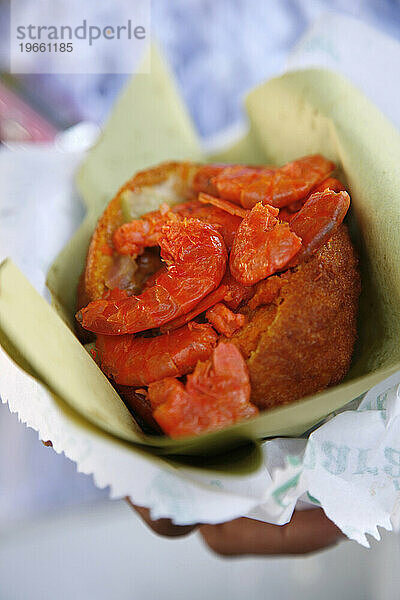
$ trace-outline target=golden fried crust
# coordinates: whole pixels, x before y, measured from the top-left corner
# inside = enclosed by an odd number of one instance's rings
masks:
[[[338,383],[348,371],[356,335],[356,324],[360,286],[360,279],[357,267],[357,259],[346,226],[342,225],[334,236],[315,255],[295,269],[282,275],[283,284],[279,294],[271,305],[258,308],[250,314],[250,323],[230,340],[237,344],[247,359],[250,375],[252,391],[251,400],[262,410],[278,405],[289,403]]]

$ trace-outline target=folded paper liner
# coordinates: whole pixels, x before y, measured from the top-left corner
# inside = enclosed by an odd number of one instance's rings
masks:
[[[331,72],[313,69],[284,74],[252,91],[246,101],[250,129],[244,139],[210,160],[250,163],[279,163],[318,151],[339,164],[352,196],[351,232],[361,258],[363,290],[360,307],[359,340],[351,370],[343,384],[288,406],[265,412],[252,421],[194,439],[179,441],[142,434],[120,399],[66,324],[72,324],[77,280],[83,266],[87,245],[98,215],[121,184],[137,170],[167,160],[203,160],[197,138],[163,61],[153,48],[151,75],[134,77],[119,100],[97,145],[90,151],[78,174],[78,185],[88,208],[84,224],[50,269],[48,281],[57,313],[37,294],[10,260],[0,266],[0,343],[19,368],[14,367],[4,352],[1,357],[0,395],[26,424],[37,429],[42,439],[52,439],[55,450],[73,458],[82,472],[93,473],[98,486],[110,485],[112,497],[130,495],[136,503],[151,507],[154,517],[169,516],[177,523],[216,522],[246,514],[271,522],[284,523],[289,519],[297,499],[307,493],[309,501],[319,504],[347,535],[366,544],[365,532],[377,535],[376,525],[390,528],[390,516],[395,521],[400,449],[395,446],[398,406],[397,379],[389,380],[391,386],[368,394],[368,405],[335,416],[305,440],[276,439],[259,446],[259,439],[277,436],[298,436],[400,370],[400,271],[397,267],[400,254],[400,178],[396,175],[400,158],[400,141],[397,132],[376,108],[343,78]],[[346,494],[346,511],[338,512],[338,498]],[[238,452],[231,449],[247,441],[253,443]],[[287,464],[282,464],[282,447],[289,458]]]

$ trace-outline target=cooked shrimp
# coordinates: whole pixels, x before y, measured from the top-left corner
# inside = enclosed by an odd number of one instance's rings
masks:
[[[174,438],[199,434],[220,429],[241,420],[253,417],[258,414],[258,410],[250,401],[250,382],[246,364],[238,348],[230,343],[221,343],[213,350],[212,358],[205,362],[199,362],[192,375],[188,375],[186,385],[174,378],[166,378],[149,385],[149,398],[154,410],[153,414],[154,418],[165,432]]]
[[[245,208],[252,208],[259,202],[281,208],[306,197],[316,185],[328,177],[335,167],[333,163],[318,154],[298,159],[279,168],[270,168],[259,169],[252,167],[229,167],[210,179],[221,197],[241,205]]]
[[[140,386],[145,385],[164,377],[182,376],[192,371],[199,360],[204,360],[208,358],[217,342],[217,334],[209,324],[203,324],[191,323],[173,332],[150,338],[142,337],[136,337],[131,334],[120,336],[98,335],[96,343],[97,357],[104,373],[116,383],[125,386]]]
[[[227,269],[220,286],[203,299],[189,312],[183,315],[161,327],[161,331],[171,331],[195,319],[197,316],[211,308],[215,305],[223,301],[230,309],[236,310],[242,302],[252,297],[253,289],[251,286],[244,286],[235,280],[228,269]]]
[[[78,320],[84,328],[94,332],[112,335],[119,335],[138,332],[160,326],[189,311],[204,297],[218,287],[226,269],[227,251],[221,235],[211,226],[196,219],[187,219],[182,221],[167,223],[163,228],[160,244],[162,257],[169,267],[158,276],[154,285],[146,288],[139,296],[131,296],[120,301],[112,301],[103,299],[92,302],[77,314]]]
[[[325,242],[329,240],[342,222],[350,206],[350,198],[348,193],[344,191],[335,192],[329,189],[324,190],[326,191],[313,193],[300,211],[296,213],[294,217],[290,222],[290,228],[302,241],[302,248],[290,263],[290,266],[297,264],[308,257],[321,247]]]
[[[167,222],[181,218],[195,218],[213,225],[221,234],[228,249],[232,246],[233,240],[241,221],[237,214],[230,214],[220,207],[206,206],[197,200],[193,200],[170,207],[166,205],[162,205],[159,210],[148,213],[141,218],[124,224],[116,230],[113,236],[114,249],[120,254],[127,254],[135,257],[141,254],[146,247],[157,246],[161,237],[163,227]]]
[[[234,278],[244,285],[252,285],[263,279],[284,268],[299,251],[301,247],[301,238],[291,231],[288,224],[279,222],[277,218],[278,209],[258,203],[240,225],[234,242],[230,257],[230,269]]]
[[[297,201],[281,209],[279,213],[279,220],[289,222],[294,218],[295,214],[302,208],[304,204],[313,193],[317,192],[321,192],[329,189],[336,192],[345,191],[345,188],[341,182],[337,179],[333,177],[329,177],[314,188],[308,197],[302,200]]]
[[[200,202],[214,206],[219,208],[223,210],[232,215],[238,216],[242,218],[246,217],[249,211],[239,206],[221,198],[216,197],[209,194],[204,193],[200,193],[198,198]]]

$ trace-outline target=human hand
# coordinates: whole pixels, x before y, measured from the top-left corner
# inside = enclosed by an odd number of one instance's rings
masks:
[[[217,525],[198,525],[178,526],[173,524],[169,519],[151,520],[149,510],[145,508],[134,506],[128,498],[128,501],[149,527],[156,533],[163,536],[172,537],[184,536],[198,529],[208,547],[220,556],[271,555],[294,555],[305,554],[318,551],[333,545],[344,538],[343,534],[326,516],[321,509],[317,509],[302,511],[295,511],[290,522],[284,526],[273,525],[252,519],[240,518]]]

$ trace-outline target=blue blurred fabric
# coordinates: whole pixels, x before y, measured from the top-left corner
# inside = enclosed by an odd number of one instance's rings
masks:
[[[289,51],[311,23],[328,10],[354,16],[400,39],[400,3],[396,0],[279,0],[152,0],[152,34],[161,45],[175,74],[196,126],[203,138],[216,133],[241,119],[241,99],[246,90],[282,69]],[[24,81],[46,102],[56,107],[61,119],[69,123],[84,119],[102,122],[126,79],[124,75],[102,75],[23,76]],[[121,12],[121,19],[129,16],[129,0],[119,0],[113,4],[113,10]],[[90,18],[90,6],[95,7],[95,3],[85,5],[85,17]]]

